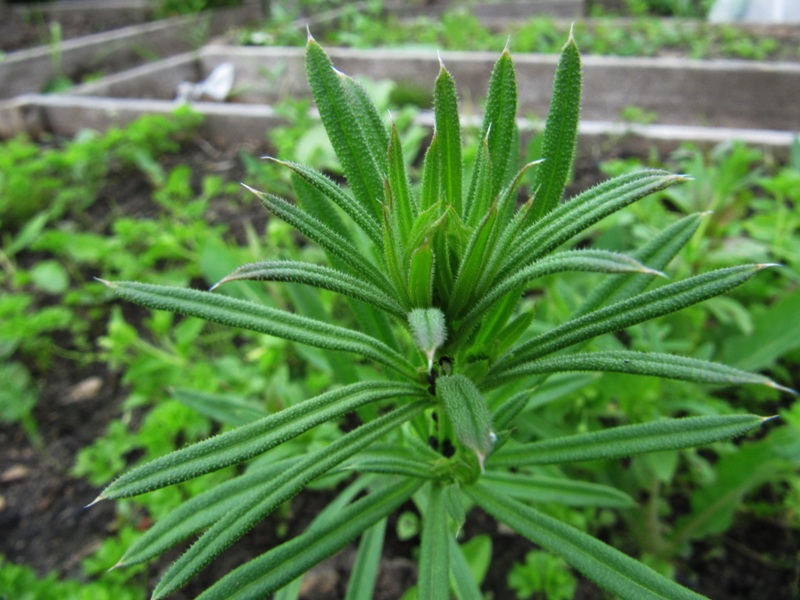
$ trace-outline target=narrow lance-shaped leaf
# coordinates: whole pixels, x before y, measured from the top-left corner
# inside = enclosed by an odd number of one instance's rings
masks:
[[[484,137],[478,148],[478,152],[473,169],[473,175],[464,205],[464,221],[471,226],[476,225],[486,213],[494,198],[492,187],[492,165],[489,153],[488,139]]]
[[[452,423],[454,431],[459,441],[476,454],[482,470],[487,456],[491,453],[497,437],[492,429],[491,418],[486,402],[473,382],[465,376],[460,374],[440,377],[436,380],[437,397],[442,400],[446,412]]]
[[[375,473],[406,476],[425,480],[430,479],[441,479],[440,475],[432,466],[431,460],[422,458],[403,449],[389,449],[369,450],[358,455],[355,459],[342,467],[346,470],[367,473]]]
[[[552,210],[560,200],[573,165],[580,109],[581,89],[581,63],[579,51],[571,34],[562,51],[556,71],[552,98],[545,127],[542,154],[545,162],[536,173],[532,189],[538,189],[535,203],[529,216],[530,222],[534,222]]]
[[[383,435],[396,428],[419,413],[428,405],[428,401],[418,401],[395,410],[356,429],[336,440],[327,446],[309,454],[302,460],[273,480],[269,489],[258,489],[235,510],[225,515],[203,534],[169,569],[162,578],[153,593],[154,600],[165,597],[184,585],[199,571],[276,508],[296,494],[310,482],[349,458]]]
[[[623,373],[725,385],[746,383],[763,385],[784,391],[792,391],[761,375],[751,373],[722,364],[703,360],[660,353],[648,353],[632,351],[600,351],[556,356],[526,363],[504,372],[501,378],[484,382],[488,386],[493,387],[503,382],[516,380],[537,374],[576,371],[599,371]]]
[[[656,270],[663,271],[696,231],[701,219],[706,213],[687,215],[661,231],[646,244],[632,254],[634,258]],[[621,300],[635,295],[645,289],[652,279],[631,274],[624,274],[607,278],[598,286],[593,289],[583,303],[572,316],[579,316],[597,308],[606,302]]]
[[[753,277],[757,272],[770,265],[744,265],[709,272],[676,282],[619,302],[567,322],[558,327],[538,335],[510,352],[493,366],[490,376],[502,375],[503,371],[577,343],[679,310],[730,290]]]
[[[256,195],[271,212],[294,227],[305,236],[318,244],[351,268],[358,274],[366,278],[383,291],[389,292],[392,288],[381,272],[347,239],[317,219],[300,208],[272,194],[258,191],[248,187],[244,186]]]
[[[405,318],[405,311],[396,301],[368,282],[332,268],[298,261],[276,260],[243,265],[214,285],[211,290],[231,281],[248,280],[279,281],[300,283],[336,292],[370,304],[401,318]]]
[[[221,295],[196,290],[131,282],[105,282],[119,297],[156,310],[166,310],[222,324],[276,336],[289,340],[327,349],[351,352],[364,356],[406,375],[414,372],[413,367],[398,353],[374,338],[353,330],[252,303]]]
[[[390,279],[393,283],[394,294],[406,308],[410,308],[409,292],[407,288],[406,272],[403,262],[403,248],[398,229],[391,213],[394,202],[389,184],[387,179],[385,186],[386,202],[383,206],[384,244],[384,260]]]
[[[160,519],[129,547],[115,567],[134,565],[154,558],[191,535],[210,526],[224,515],[236,509],[245,497],[256,489],[260,489],[302,457],[297,457],[279,461],[267,467],[253,468],[244,474],[214,486],[198,495],[189,499]]]
[[[370,141],[364,134],[352,104],[352,97],[345,88],[343,80],[346,76],[336,71],[326,53],[313,38],[309,37],[306,52],[306,65],[309,83],[323,124],[333,147],[341,163],[354,195],[367,212],[377,217],[380,213],[379,207],[385,173],[381,171],[371,148]]]
[[[480,328],[475,338],[473,347],[481,353],[486,346],[499,338],[500,333],[505,327],[515,310],[521,299],[524,290],[521,285],[520,287],[507,293],[505,296],[495,303],[493,307],[487,310],[482,320]],[[459,324],[454,337],[461,338],[464,327],[471,329],[473,323],[467,323],[463,326]],[[474,325],[478,322],[476,318]]]
[[[494,305],[502,300],[512,291],[523,288],[530,282],[547,275],[568,271],[614,273],[639,273],[651,275],[660,275],[627,255],[599,250],[572,250],[553,254],[515,272],[496,285],[475,304],[469,307],[469,311],[457,325],[460,336],[467,334]]]
[[[432,300],[434,271],[435,265],[433,251],[427,242],[412,252],[410,264],[408,289],[412,307],[419,308],[427,308],[431,306]]]
[[[482,130],[482,137],[488,137],[488,148],[492,166],[491,181],[491,197],[497,196],[505,184],[505,175],[512,160],[513,154],[519,152],[519,148],[515,144],[515,125],[517,105],[517,91],[515,71],[510,53],[507,46],[493,68],[489,84],[486,108]]]
[[[354,538],[380,521],[397,509],[419,488],[420,482],[413,480],[404,480],[367,495],[339,511],[334,518],[320,525],[311,527],[300,535],[233,570],[199,596],[199,600],[240,600],[265,597],[310,569],[314,565],[331,556],[351,542]]]
[[[389,136],[387,132],[387,127],[378,110],[364,86],[348,75],[339,73],[347,97],[358,122],[361,127],[371,153],[375,160],[381,173],[386,173],[388,167],[386,159],[386,152],[389,145]]]
[[[535,194],[508,219],[505,216],[516,203],[517,189],[525,172],[537,163],[533,162],[525,165],[518,173],[516,177],[500,194],[498,205],[499,217],[504,224],[490,244],[492,250],[483,273],[482,273],[477,286],[476,296],[483,296],[489,288],[513,245],[519,243],[519,235],[535,198]]]
[[[504,255],[495,280],[502,279],[511,272],[547,254],[603,218],[632,204],[653,193],[664,189],[679,182],[686,181],[686,177],[663,171],[652,170],[637,172],[616,177],[580,194],[568,202],[559,206],[537,221],[523,230],[516,238],[508,253]]]
[[[447,216],[447,213],[443,202],[439,201],[420,213],[415,219],[409,239],[408,248],[417,248],[426,243],[431,244],[431,240],[436,236],[437,232],[444,228]]]
[[[571,479],[538,475],[489,471],[482,478],[483,482],[492,487],[496,494],[505,496],[528,502],[544,503],[551,502],[571,506],[588,506],[618,508],[631,508],[637,504],[628,494],[613,487]]]
[[[493,232],[497,227],[498,209],[495,203],[485,215],[480,224],[475,230],[472,235],[462,257],[459,271],[456,278],[448,309],[448,313],[452,315],[458,315],[463,308],[473,304],[476,291],[476,286],[488,256],[492,249],[487,247]]]
[[[453,206],[459,216],[462,216],[462,162],[460,124],[455,83],[452,76],[440,60],[440,71],[435,83],[434,98],[434,103],[436,134],[438,141],[441,175],[441,190],[449,204]]]
[[[437,203],[440,199],[440,189],[441,167],[439,152],[439,145],[437,133],[434,132],[431,142],[424,156],[419,205],[420,212],[424,212]]]
[[[620,426],[600,431],[572,435],[514,446],[506,445],[491,457],[492,467],[556,464],[579,461],[628,457],[650,452],[688,448],[728,439],[741,435],[763,424],[766,419],[756,415],[734,415],[730,416],[708,416],[671,419],[663,419],[643,424]]]
[[[497,493],[489,486],[481,484],[466,488],[466,493],[485,511],[499,521],[506,524],[544,549],[562,556],[569,564],[604,588],[626,600],[704,600],[704,597],[687,589],[659,574],[642,563],[624,554],[593,537],[517,501]]]
[[[385,517],[373,525],[362,534],[349,580],[344,600],[373,600],[375,587],[383,549],[387,521]]]
[[[458,218],[452,205],[446,205],[441,226],[435,233],[433,237],[433,248],[437,263],[437,267],[434,273],[434,302],[446,306],[451,295],[454,281],[454,267],[451,255],[451,231],[457,227],[454,223]]]
[[[308,166],[297,163],[279,160],[268,157],[267,158],[290,169],[299,177],[315,188],[343,210],[369,237],[376,246],[381,247],[382,241],[380,223],[374,214],[368,211],[351,196],[325,175]]]
[[[252,458],[304,432],[317,425],[345,414],[370,403],[395,398],[419,398],[423,396],[420,387],[407,383],[374,381],[357,383],[330,391],[283,410],[253,423],[210,438],[139,466],[135,467],[110,484],[99,497],[113,499],[133,496],[181,482]]]
[[[449,536],[443,486],[435,483],[430,485],[426,510],[423,516],[422,529],[422,538],[420,548],[418,594],[419,600],[449,600]]]
[[[390,142],[388,152],[388,177],[394,203],[392,209],[393,217],[396,222],[402,244],[405,247],[410,236],[415,217],[417,213],[417,209],[411,195],[408,181],[400,138],[394,123],[392,125]]]

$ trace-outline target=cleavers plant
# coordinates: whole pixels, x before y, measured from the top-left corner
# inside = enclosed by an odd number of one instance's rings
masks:
[[[388,516],[411,499],[422,516],[418,598],[481,598],[456,536],[473,505],[566,561],[601,586],[625,599],[701,597],[599,540],[534,508],[537,502],[561,498],[573,505],[625,507],[634,501],[614,488],[562,478],[549,466],[696,446],[738,436],[764,423],[764,417],[746,414],[673,418],[533,441],[514,440],[514,424],[537,386],[555,372],[609,371],[710,383],[779,386],[767,378],[703,360],[657,353],[593,349],[591,340],[705,300],[739,286],[768,265],[758,264],[716,270],[646,290],[696,230],[702,215],[690,215],[669,226],[630,256],[605,251],[560,249],[595,222],[643,198],[687,179],[665,171],[647,170],[615,177],[561,204],[575,153],[581,89],[580,55],[571,35],[561,54],[544,133],[543,160],[519,167],[519,134],[516,128],[517,89],[511,56],[506,48],[494,67],[472,176],[465,176],[455,81],[442,63],[435,85],[435,131],[423,162],[419,187],[411,184],[396,128],[387,126],[360,84],[335,69],[323,49],[309,36],[306,57],[307,72],[316,105],[349,184],[347,189],[309,166],[281,161],[291,173],[298,204],[252,190],[274,216],[286,221],[325,250],[331,266],[275,259],[243,266],[206,291],[129,282],[104,282],[121,297],[136,303],[359,356],[360,381],[339,386],[306,401],[132,469],[104,489],[98,500],[131,497],[249,460],[241,475],[191,499],[155,525],[124,554],[119,566],[147,561],[188,537],[203,532],[162,577],[152,596],[159,599],[178,589],[261,520],[316,479],[333,472],[355,471],[353,483],[301,534],[233,570],[201,594],[202,599],[260,598],[281,588],[361,535],[361,541],[347,598],[371,598]],[[334,291],[346,297],[358,330],[222,295],[213,288],[237,280],[289,281]],[[519,301],[538,278],[567,271],[608,273],[570,320],[544,331]],[[302,456],[274,454],[283,442],[352,411],[373,415],[325,447]],[[521,183],[532,175],[535,183],[527,200],[518,205]],[[362,408],[373,404],[380,409],[369,414]]]

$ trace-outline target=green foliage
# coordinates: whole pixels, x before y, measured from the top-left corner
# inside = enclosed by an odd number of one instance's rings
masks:
[[[684,55],[690,58],[732,58],[750,60],[796,60],[797,52],[794,44],[732,25],[707,23],[699,10],[674,7],[663,7],[652,11],[644,0],[631,0],[632,8],[623,15],[626,19],[602,18],[583,20],[572,25],[545,17],[535,17],[527,20],[513,21],[501,29],[484,23],[464,7],[447,10],[437,17],[400,18],[395,15],[363,14],[354,11],[342,13],[337,26],[327,33],[324,41],[328,44],[360,48],[413,46],[453,50],[499,49],[505,45],[509,35],[514,39],[514,51],[555,54],[559,53],[565,37],[572,31],[578,44],[586,53],[603,55],[632,56]],[[250,31],[240,34],[240,42],[247,45],[302,45],[303,38],[297,27],[287,22],[272,22],[265,30]],[[665,19],[656,16],[669,13],[685,17],[679,20]]]
[[[19,600],[45,600],[49,598],[62,598],[66,600],[144,600],[145,596],[140,590],[108,581],[88,584],[77,580],[59,580],[54,573],[41,578],[31,568],[15,564],[0,555],[0,592],[3,598]]]
[[[456,83],[443,63],[434,86],[435,134],[425,155],[420,186],[411,185],[399,134],[385,123],[361,84],[336,70],[319,44],[309,38],[306,57],[310,87],[349,188],[308,167],[289,163],[297,205],[269,192],[252,191],[275,217],[286,221],[323,250],[330,267],[296,259],[263,261],[221,276],[212,291],[128,281],[103,283],[118,296],[158,311],[164,310],[283,339],[319,351],[343,384],[130,470],[107,486],[96,500],[126,498],[194,480],[243,463],[244,472],[177,507],[128,550],[121,564],[145,561],[199,531],[200,537],[163,575],[153,594],[160,599],[180,588],[257,523],[318,478],[357,474],[352,484],[368,494],[341,497],[304,532],[233,570],[203,593],[202,598],[262,598],[288,584],[318,562],[362,535],[358,573],[374,572],[386,516],[411,499],[422,516],[419,578],[416,594],[419,598],[471,597],[479,593],[466,572],[480,573],[473,549],[461,548],[455,537],[473,504],[565,561],[609,591],[624,598],[696,598],[701,597],[583,531],[585,518],[558,504],[550,513],[531,506],[563,495],[565,505],[592,507],[631,506],[630,495],[602,484],[569,480],[571,465],[631,456],[652,461],[661,477],[673,468],[655,454],[726,441],[760,427],[765,418],[723,410],[708,414],[705,406],[682,407],[692,416],[671,419],[631,410],[612,428],[596,420],[589,430],[527,418],[526,411],[551,404],[587,383],[582,377],[546,383],[550,374],[597,371],[718,384],[752,383],[787,392],[772,380],[698,357],[616,348],[614,334],[732,291],[770,264],[722,267],[648,289],[699,226],[694,216],[657,231],[630,256],[605,250],[557,251],[596,223],[688,179],[659,169],[620,174],[562,204],[573,157],[580,100],[580,56],[572,36],[563,49],[544,135],[544,163],[518,167],[518,150],[492,132],[514,132],[516,93],[511,55],[504,50],[493,72],[481,136],[471,169],[465,167]],[[522,295],[558,273],[554,305],[575,271],[608,275],[608,281],[554,323],[554,311],[536,319]],[[360,419],[330,440],[299,452],[293,445],[305,433],[354,410]],[[235,297],[218,293],[247,280],[292,282],[290,311],[253,287]],[[310,286],[347,295],[349,314],[335,322],[299,290]],[[726,471],[719,488],[740,491],[746,488]],[[350,353],[357,366],[349,371],[329,351]],[[159,312],[153,317],[167,334],[173,321]],[[526,192],[521,183],[532,168],[535,188]],[[231,416],[242,403],[223,403],[219,409]],[[708,501],[697,498],[698,514],[707,513]]]
[[[573,598],[577,582],[570,572],[566,563],[560,558],[545,552],[535,551],[526,554],[524,563],[515,565],[509,574],[508,579],[509,587],[513,589],[520,600],[524,600],[532,597],[541,597],[550,600],[568,600]]]

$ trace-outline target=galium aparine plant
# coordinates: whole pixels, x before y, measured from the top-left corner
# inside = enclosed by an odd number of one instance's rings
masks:
[[[422,516],[417,596],[422,599],[481,598],[456,535],[471,509],[480,509],[566,561],[597,584],[625,599],[701,597],[599,540],[536,509],[538,489],[592,490],[588,505],[602,497],[605,506],[630,506],[633,500],[618,490],[597,484],[536,476],[542,467],[692,447],[739,436],[760,426],[766,418],[748,414],[671,418],[534,441],[515,440],[515,420],[534,417],[525,409],[533,388],[555,372],[606,371],[719,384],[760,384],[780,388],[768,378],[712,362],[667,354],[592,349],[590,341],[727,292],[769,265],[734,266],[667,283],[658,277],[696,229],[702,216],[692,214],[670,225],[630,255],[598,250],[571,250],[564,247],[594,223],[658,191],[685,181],[686,177],[659,170],[645,170],[612,178],[562,203],[575,151],[581,91],[580,54],[571,36],[560,57],[543,138],[543,161],[521,165],[516,121],[517,93],[513,62],[507,48],[493,67],[474,169],[465,175],[455,81],[442,63],[434,88],[435,131],[424,158],[419,184],[410,183],[397,129],[385,123],[360,83],[336,70],[324,50],[309,36],[306,52],[307,74],[320,117],[347,178],[346,188],[308,165],[278,161],[291,171],[298,203],[253,190],[268,210],[324,249],[329,265],[274,259],[240,267],[208,291],[126,282],[105,282],[119,297],[155,309],[166,310],[359,357],[361,366],[374,366],[375,377],[337,386],[306,401],[129,470],[103,490],[98,500],[131,497],[244,462],[244,473],[189,500],[153,526],[122,557],[119,567],[149,560],[189,537],[198,537],[163,575],[152,596],[160,599],[177,590],[260,521],[320,476],[347,469],[354,473],[351,485],[302,534],[259,555],[216,582],[199,597],[206,599],[264,598],[360,537],[358,556],[347,597],[371,598],[388,516],[411,499]],[[237,280],[289,281],[336,292],[347,298],[357,330],[223,295],[213,288]],[[540,277],[571,271],[608,274],[571,317],[553,328],[531,332],[535,314],[519,308],[521,297]],[[298,457],[269,452],[313,427],[374,404],[374,416],[323,448]],[[528,200],[518,204],[523,178],[534,180]]]

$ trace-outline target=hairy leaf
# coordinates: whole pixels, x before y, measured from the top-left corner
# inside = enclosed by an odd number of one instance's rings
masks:
[[[440,61],[440,71],[435,83],[434,98],[434,104],[436,131],[439,153],[441,180],[441,191],[449,204],[453,206],[459,216],[462,214],[462,166],[460,123],[458,112],[458,106],[455,83],[452,76]]]
[[[572,435],[514,446],[506,445],[491,457],[492,467],[531,465],[558,464],[578,461],[617,458],[664,450],[674,450],[703,445],[741,435],[763,424],[765,418],[755,415],[735,415],[731,416],[708,416],[671,419],[663,419],[643,424],[620,426],[600,431]]]
[[[419,565],[418,600],[449,600],[449,537],[443,487],[435,483],[429,486],[428,504],[423,517]]]
[[[489,486],[479,484],[465,489],[466,493],[485,511],[543,548],[561,556],[576,569],[606,589],[626,600],[702,600],[704,597],[685,588],[657,573],[642,563],[624,554],[595,538],[519,502],[497,493]]]
[[[364,133],[358,117],[363,111],[363,106],[353,106],[353,90],[349,83],[342,83],[350,79],[334,69],[326,53],[313,38],[309,38],[306,51],[306,65],[309,83],[323,124],[333,147],[341,163],[355,197],[366,211],[376,217],[380,214],[379,199],[383,197],[383,181],[385,174],[381,170],[371,147],[371,140]]]
[[[532,188],[537,190],[536,200],[529,216],[530,221],[534,222],[552,210],[560,200],[573,165],[577,136],[581,95],[581,61],[579,51],[571,34],[562,51],[556,71],[552,98],[544,132],[542,155],[545,159],[543,166],[537,171]]]
[[[134,468],[110,484],[101,494],[101,498],[119,498],[132,496],[187,480],[249,459],[308,430],[316,425],[349,412],[372,402],[394,398],[421,398],[423,394],[419,387],[407,383],[374,381],[357,383],[327,392],[252,423],[192,445]]]
[[[405,312],[395,300],[368,282],[332,268],[304,262],[285,260],[271,260],[243,265],[214,285],[211,290],[227,282],[243,280],[257,280],[295,282],[333,291],[365,302],[401,318],[405,318]]]
[[[356,331],[230,297],[196,290],[131,282],[105,282],[116,294],[125,299],[156,310],[166,310],[234,327],[238,327],[322,348],[358,353],[403,374],[413,376],[414,368],[395,351],[376,339]]]
[[[255,598],[264,598],[348,544],[358,535],[378,523],[402,504],[420,487],[420,481],[405,480],[372,493],[339,511],[335,518],[320,526],[312,526],[302,534],[233,570],[197,598],[204,600],[241,600]],[[347,597],[362,598],[362,594]]]
[[[436,381],[437,396],[443,401],[447,414],[452,422],[455,433],[460,442],[476,453],[482,469],[486,458],[491,452],[497,437],[492,430],[491,417],[485,401],[477,388],[467,376],[457,375],[439,377]]]
[[[154,600],[162,598],[178,589],[222,552],[281,504],[292,497],[314,479],[327,472],[365,447],[423,410],[428,402],[419,401],[397,409],[362,426],[343,436],[325,447],[310,454],[274,479],[268,489],[259,489],[242,501],[238,508],[225,515],[203,534],[169,569],[162,578],[153,593]],[[385,515],[381,513],[375,520],[368,522],[366,527]],[[287,583],[299,573],[295,573],[281,584]]]
[[[538,335],[510,352],[494,366],[489,377],[500,376],[506,370],[569,346],[606,333],[617,331],[638,323],[680,310],[714,296],[724,293],[748,280],[768,265],[744,265],[709,272],[679,281],[619,302],[566,322],[560,326]]]
[[[481,479],[493,489],[495,494],[534,503],[544,503],[551,502],[571,506],[589,506],[619,508],[629,508],[635,506],[635,501],[627,494],[615,488],[598,484],[555,477],[489,471]]]

